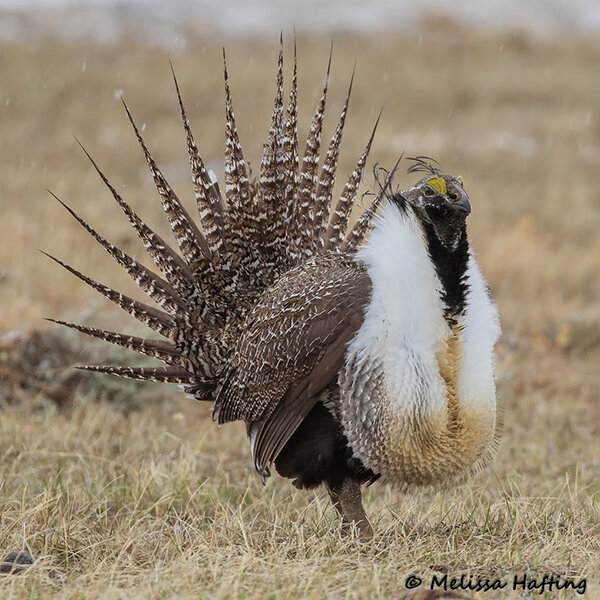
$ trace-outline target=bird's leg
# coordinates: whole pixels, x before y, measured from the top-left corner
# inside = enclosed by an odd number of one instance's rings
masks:
[[[338,492],[337,492],[328,485],[327,484],[326,488],[329,494],[332,503],[335,508],[341,517],[344,524],[346,521],[341,502]]]
[[[328,486],[327,487],[330,497],[334,506],[342,518],[342,532],[345,536],[351,531],[351,527],[353,523],[355,524],[361,541],[369,541],[373,536],[373,530],[369,522],[363,507],[360,485],[353,479],[346,477],[338,488],[334,489]]]

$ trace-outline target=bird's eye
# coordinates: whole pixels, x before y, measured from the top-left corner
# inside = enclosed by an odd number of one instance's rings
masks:
[[[434,195],[435,194],[434,190],[430,187],[429,186],[425,186],[424,188],[424,192],[425,196],[430,197]]]

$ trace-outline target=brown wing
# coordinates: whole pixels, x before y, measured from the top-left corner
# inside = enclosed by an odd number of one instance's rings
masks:
[[[334,380],[343,364],[346,347],[362,323],[371,288],[369,277],[360,265],[339,255],[331,255],[317,258],[286,274],[265,294],[248,316],[245,330],[233,354],[232,364],[217,393],[215,413],[221,423],[241,419],[248,423],[255,465],[261,474],[268,475],[268,467],[316,402],[318,394]]]

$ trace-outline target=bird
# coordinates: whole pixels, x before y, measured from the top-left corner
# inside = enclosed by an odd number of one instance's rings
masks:
[[[167,366],[80,365],[81,369],[140,380],[177,383],[191,397],[211,404],[212,419],[220,424],[244,421],[254,467],[264,483],[274,469],[300,489],[325,488],[342,520],[342,531],[367,541],[375,534],[362,504],[362,486],[380,480],[405,492],[460,480],[486,466],[493,456],[500,430],[496,398],[494,347],[500,333],[498,313],[467,237],[466,220],[472,208],[462,177],[444,173],[436,161],[425,156],[411,157],[408,172],[419,178],[409,190],[394,189],[393,181],[399,162],[392,170],[376,169],[376,184],[367,209],[353,222],[352,209],[364,196],[358,194],[380,117],[376,121],[338,197],[333,195],[340,148],[354,80],[354,71],[328,147],[321,143],[332,55],[301,155],[298,134],[297,54],[295,41],[290,90],[284,97],[283,43],[280,39],[273,110],[257,176],[252,175],[242,149],[235,120],[226,56],[223,50],[225,110],[224,194],[215,174],[207,168],[196,143],[172,63],[171,70],[188,153],[198,219],[192,217],[162,173],[123,98],[123,106],[145,158],[176,243],[174,248],[138,216],[82,145],[85,154],[138,235],[156,269],[149,269],[105,238],[57,196],[58,200],[155,303],[145,304],[88,277],[61,259],[49,257],[162,337],[141,337],[59,320],[53,322],[162,361]]]

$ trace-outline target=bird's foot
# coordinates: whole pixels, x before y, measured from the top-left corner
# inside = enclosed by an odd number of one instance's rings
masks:
[[[350,536],[354,533],[360,542],[368,542],[374,537],[374,531],[371,525],[367,519],[358,521],[349,522],[344,519],[342,523],[341,532],[342,537]]]
[[[363,507],[360,486],[357,482],[349,478],[345,478],[340,487],[334,488],[327,487],[331,499],[334,506],[342,518],[342,527],[341,532],[343,536],[349,535],[355,531],[360,542],[366,542],[372,539],[374,535],[373,529],[369,522]]]

